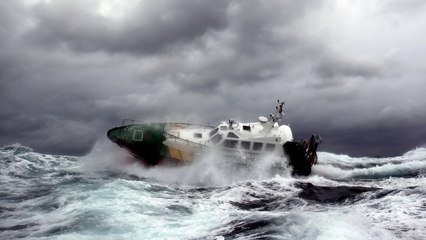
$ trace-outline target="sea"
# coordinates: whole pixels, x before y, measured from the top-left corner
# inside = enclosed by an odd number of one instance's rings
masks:
[[[98,143],[89,155],[81,157],[45,154],[36,152],[28,147],[17,144],[0,147],[0,239],[207,239],[212,240],[235,239],[305,239],[332,240],[401,239],[426,240],[426,147],[419,147],[399,156],[382,158],[354,157],[326,152],[319,152],[318,164],[313,167],[312,174],[307,177],[293,177],[289,167],[276,167],[276,162],[267,157],[253,164],[243,165],[224,159],[215,153],[209,153],[184,166],[167,166],[147,167],[112,143]]]

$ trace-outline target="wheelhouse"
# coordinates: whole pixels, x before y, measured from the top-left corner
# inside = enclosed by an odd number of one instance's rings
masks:
[[[256,128],[255,124],[249,125],[251,124],[239,124],[234,121],[231,120],[229,124],[227,124],[224,122],[218,125],[217,127],[210,131],[209,135],[210,137],[208,141],[211,145],[227,150],[236,149],[242,150],[248,152],[253,152],[257,153],[266,152],[273,152],[280,149],[278,146],[281,143],[280,138],[275,135],[271,137],[264,137],[259,134],[250,133],[253,127],[255,130]],[[239,129],[239,125],[241,126]]]

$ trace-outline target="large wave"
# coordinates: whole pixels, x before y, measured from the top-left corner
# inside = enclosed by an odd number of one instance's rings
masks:
[[[259,161],[248,166],[244,165],[234,164],[228,160],[221,157],[220,153],[213,151],[207,152],[189,165],[179,166],[165,166],[147,167],[142,164],[136,159],[132,157],[125,151],[114,146],[108,142],[101,142],[96,145],[91,153],[85,157],[85,164],[88,170],[111,169],[146,178],[153,179],[160,182],[169,184],[178,185],[213,186],[222,186],[248,180],[262,180],[269,179],[277,175],[285,177],[290,177],[291,170],[286,161],[281,159],[277,159],[272,156],[265,156]],[[391,177],[403,177],[407,178],[419,176],[423,176],[426,172],[426,148],[422,147],[410,151],[400,156],[384,158],[374,158],[362,157],[358,158],[342,155],[324,152],[318,152],[319,159],[318,164],[313,166],[311,178],[322,177],[326,179],[346,181],[353,180],[360,180],[383,179]]]
[[[312,176],[294,179],[286,166],[274,172],[275,160],[267,157],[249,168],[239,166],[235,168],[215,153],[209,153],[190,165],[178,167],[146,167],[117,147],[105,142],[97,145],[89,155],[81,157],[42,154],[20,145],[13,145],[0,148],[0,179],[1,183],[0,206],[0,238],[7,239],[19,238],[44,239],[126,239],[133,238],[142,239],[323,239],[423,239],[426,233],[426,213],[424,197],[426,193],[426,148],[418,148],[396,157],[384,158],[357,158],[325,152],[319,152],[319,164],[314,166]]]

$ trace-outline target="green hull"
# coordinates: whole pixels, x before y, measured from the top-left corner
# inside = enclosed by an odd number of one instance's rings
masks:
[[[164,133],[165,123],[153,123],[149,124],[135,124],[113,128],[108,131],[107,135],[110,140],[120,146],[128,150],[131,154],[140,159],[145,163],[149,165],[155,165],[165,160],[169,160],[168,149],[163,143],[166,139]]]

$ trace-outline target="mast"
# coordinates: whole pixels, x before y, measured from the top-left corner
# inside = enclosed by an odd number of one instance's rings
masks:
[[[276,113],[274,114],[271,113],[270,115],[272,122],[271,126],[267,132],[266,133],[265,135],[266,137],[274,126],[274,124],[278,122],[284,117],[283,106],[285,102],[280,102],[279,98],[277,101],[278,105],[276,107]]]
[[[280,121],[284,116],[283,110],[283,106],[285,102],[284,100],[284,102],[280,102],[280,100],[277,100],[278,104],[276,107],[276,113],[274,114],[271,113],[270,116],[272,120],[273,123]]]

